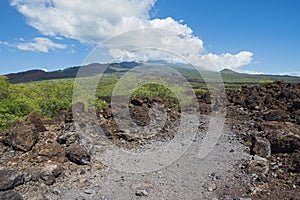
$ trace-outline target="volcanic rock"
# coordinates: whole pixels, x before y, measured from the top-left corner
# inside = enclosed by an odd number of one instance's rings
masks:
[[[271,153],[271,145],[269,141],[267,139],[259,137],[255,137],[253,142],[252,153],[255,155],[262,156],[260,157],[266,158],[270,157]]]
[[[259,157],[261,156],[254,156],[254,159],[250,161],[250,162],[248,166],[247,170],[249,174],[255,174],[259,175],[263,174],[267,174],[269,170],[269,163],[267,159],[265,158]]]
[[[34,124],[35,128],[37,132],[43,132],[47,130],[43,123],[41,119],[42,117],[39,115],[34,111],[32,111],[27,117],[26,121],[28,121]]]
[[[78,143],[80,139],[80,137],[78,133],[69,131],[64,131],[64,132],[60,134],[57,138],[57,141],[59,144],[68,146],[75,143]]]
[[[24,183],[24,173],[18,171],[3,169],[5,170],[0,170],[0,191],[3,191],[15,188],[15,187]]]
[[[18,122],[17,120],[9,130],[6,140],[6,142],[10,145],[15,148],[26,152],[31,150],[34,145],[36,144],[37,140],[37,133],[35,127],[35,125],[31,122],[27,121],[23,121],[19,120]]]
[[[130,115],[133,120],[137,125],[142,126],[146,126],[150,124],[149,109],[147,106],[135,106],[130,109]]]
[[[148,196],[148,192],[145,190],[138,190],[135,192],[136,196]]]
[[[300,136],[297,135],[290,132],[291,133],[284,134],[280,133],[269,135],[269,139],[271,144],[271,149],[272,153],[290,153],[298,149],[300,149]]]
[[[281,121],[279,122],[283,121],[289,117],[285,114],[287,113],[285,113],[280,110],[272,110],[264,114],[264,119],[267,121]]]
[[[21,194],[13,190],[10,190],[6,191],[0,192],[0,200],[22,200],[22,196],[20,195]]]
[[[39,156],[43,158],[41,159],[45,161],[49,161],[49,160],[57,162],[62,163],[65,161],[65,151],[57,142],[53,142],[53,143],[42,144],[38,144],[35,146],[35,150],[37,151]]]
[[[71,161],[77,164],[82,165],[86,165],[90,163],[91,157],[87,150],[78,144],[71,144],[67,149],[66,154],[67,158]]]
[[[62,166],[58,164],[54,164],[50,162],[48,162],[44,168],[43,167],[42,171],[40,175],[40,179],[47,185],[51,185],[54,184],[56,180],[63,171],[63,170]]]

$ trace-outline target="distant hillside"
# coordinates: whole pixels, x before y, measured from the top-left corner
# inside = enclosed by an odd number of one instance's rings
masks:
[[[189,65],[177,64],[169,64],[164,62],[156,61],[151,61],[146,63],[136,62],[132,62],[112,63],[107,67],[108,64],[91,64],[83,66],[85,74],[81,73],[81,77],[86,77],[93,76],[106,68],[105,73],[117,75],[121,75],[127,72],[131,69],[139,65],[156,65],[162,68],[162,71],[164,65],[171,67],[175,69],[180,73],[184,75],[190,82],[203,82],[204,80],[202,76],[206,77],[206,81],[214,82],[215,72],[208,71],[204,70],[201,71],[201,75],[199,75],[199,72]],[[76,78],[80,67],[76,65],[76,67],[67,68],[63,70],[59,70],[50,72],[46,72],[42,70],[33,70],[17,73],[15,73],[4,75],[8,77],[10,83],[23,83],[35,81],[72,78]],[[285,76],[273,75],[257,75],[240,73],[227,69],[220,71],[224,83],[257,83],[262,80],[281,80],[292,83],[300,83],[300,77],[283,75]]]
[[[236,75],[239,74],[239,73],[229,69],[224,69],[219,72],[222,74],[232,74]]]
[[[50,72],[46,72],[42,70],[31,70],[23,72],[7,74],[4,76],[7,76],[10,83],[16,84],[17,83],[23,83],[35,81],[50,80],[55,79],[76,78],[78,72],[80,68],[81,67],[77,66],[75,67],[67,68],[63,70],[52,71]],[[127,71],[132,68],[138,65],[138,63],[134,62],[125,62],[121,63],[115,63],[109,64],[109,67],[105,70],[105,73],[118,73]],[[96,74],[99,74],[99,71],[102,71],[108,64],[88,64],[90,65],[82,66],[86,69],[84,70],[85,74],[80,73],[82,77],[87,77],[92,76]]]

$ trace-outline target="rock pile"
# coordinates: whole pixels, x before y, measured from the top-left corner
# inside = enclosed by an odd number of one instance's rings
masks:
[[[34,112],[30,113],[25,121],[19,120],[14,123],[11,128],[1,133],[0,134],[0,151],[1,155],[0,162],[0,199],[22,199],[21,195],[13,189],[20,185],[25,184],[28,182],[35,182],[42,183],[46,185],[53,185],[58,177],[59,179],[65,170],[76,169],[80,167],[76,165],[90,165],[91,157],[88,151],[81,145],[79,133],[71,132],[69,127],[71,126],[72,120],[70,120],[71,113],[66,111],[61,111],[51,121],[41,116]]]
[[[228,91],[227,94],[228,97],[227,116],[232,125],[232,129],[243,141],[245,145],[249,147],[249,153],[253,156],[253,160],[246,167],[248,173],[257,177],[256,181],[268,182],[269,187],[276,187],[277,193],[279,195],[287,194],[284,188],[289,187],[300,187],[300,175],[293,175],[300,172],[300,125],[299,120],[300,106],[300,84],[291,84],[278,81],[264,86],[244,87],[239,91]],[[265,176],[262,180],[261,175]]]
[[[166,101],[160,98],[148,99],[133,98],[129,105],[129,116],[127,116],[123,109],[115,110],[113,114],[111,107],[107,107],[107,108],[98,113],[99,121],[101,127],[104,131],[106,136],[112,139],[115,144],[122,147],[134,147],[138,145],[142,142],[146,142],[150,141],[172,139],[177,129],[177,127],[180,121],[180,114],[175,108],[166,106]]]

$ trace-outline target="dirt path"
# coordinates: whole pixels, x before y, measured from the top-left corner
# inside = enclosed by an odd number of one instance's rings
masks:
[[[108,166],[102,170],[84,170],[78,174],[72,174],[56,183],[44,191],[46,193],[45,197],[49,199],[107,199],[111,200],[144,199],[159,199],[163,200],[170,199],[193,199],[197,200],[202,199],[212,199],[217,198],[216,190],[230,180],[234,180],[234,175],[238,173],[237,168],[238,164],[241,159],[250,158],[244,152],[244,147],[237,141],[235,136],[225,127],[223,133],[220,137],[214,149],[203,159],[199,159],[199,149],[202,145],[203,137],[207,132],[204,130],[199,130],[196,137],[192,142],[192,144],[186,153],[169,166],[157,171],[146,173],[128,173],[115,170]],[[33,191],[29,191],[28,195],[32,200],[35,196]],[[206,127],[209,119],[202,116],[202,119]],[[187,132],[190,127],[186,127]]]

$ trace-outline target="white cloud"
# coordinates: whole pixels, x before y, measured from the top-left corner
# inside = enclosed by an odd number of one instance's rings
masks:
[[[229,69],[235,69],[248,64],[252,62],[252,58],[253,54],[251,52],[243,51],[239,53],[234,55],[227,53],[219,55],[214,54],[210,53],[206,55],[204,55],[200,58],[198,60],[201,64],[201,60],[209,60],[214,63],[218,71],[226,68]],[[197,62],[197,58],[195,58],[196,61],[194,62]]]
[[[50,49],[51,50],[58,49],[63,49],[67,48],[67,45],[63,44],[54,43],[54,42],[47,38],[41,37],[37,37],[33,39],[33,42],[24,42],[26,41],[22,38],[19,38],[19,42],[15,43],[12,43],[4,41],[0,41],[0,45],[6,46],[19,49],[19,50],[28,51],[34,51],[48,53]]]
[[[103,1],[95,0],[75,0],[71,1],[51,0],[11,0],[11,5],[16,7],[22,14],[26,16],[28,20],[28,24],[39,30],[42,33],[49,36],[54,36],[59,35],[79,40],[83,42],[93,42],[100,41],[116,34],[133,29],[140,28],[149,17],[148,12],[154,4],[156,0],[107,0]]]
[[[281,73],[278,75],[282,75],[295,76],[300,77],[300,72],[287,72],[285,73]]]
[[[55,43],[49,39],[48,38],[36,37],[38,38],[34,38],[34,42],[24,43],[19,43],[15,45],[18,49],[26,51],[35,51],[47,53],[50,49],[64,49],[68,46],[67,45]]]
[[[240,70],[240,69],[236,71],[239,73],[251,74],[256,75],[263,75],[266,73],[262,72],[255,71],[249,70]]]
[[[149,47],[163,49],[176,50],[180,55],[185,57],[194,64],[218,70],[226,68],[235,69],[251,63],[253,54],[250,52],[243,51],[235,55],[227,53],[219,55],[206,52],[203,46],[203,41],[199,38],[193,35],[193,30],[181,21],[177,21],[170,17],[163,19],[149,19],[149,12],[157,0],[107,0],[103,1],[95,0],[75,0],[71,1],[51,0],[11,0],[11,5],[17,8],[17,10],[25,16],[28,24],[40,31],[43,34],[49,36],[70,38],[78,40],[84,43],[99,44],[104,40],[110,37],[123,33],[126,33],[119,37],[115,40],[102,44],[109,47],[111,55],[117,58],[123,57],[129,59],[162,59],[162,55],[150,50],[143,55],[129,50],[134,48]],[[176,32],[158,31],[149,31],[146,33],[134,35],[125,32],[141,28],[155,28],[171,30]],[[47,48],[43,48],[39,46],[33,44],[22,45],[18,48],[37,50],[47,52]],[[179,59],[168,55],[167,59],[175,62]],[[53,43],[53,48],[63,48],[63,46],[55,46]],[[212,67],[211,62],[217,65]]]
[[[6,46],[10,46],[10,44],[8,42],[4,41],[0,41],[0,45]]]

